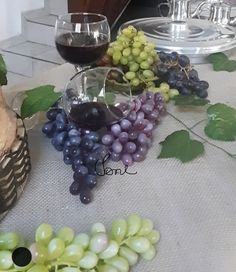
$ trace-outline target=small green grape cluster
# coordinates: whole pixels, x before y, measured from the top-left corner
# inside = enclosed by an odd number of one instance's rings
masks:
[[[165,102],[169,102],[170,99],[178,95],[179,95],[179,91],[177,89],[171,88],[170,88],[169,84],[168,84],[164,82],[162,83],[161,83],[159,87],[150,87],[148,90],[155,93],[161,93],[161,94],[163,97],[165,101]]]
[[[139,254],[146,260],[152,260],[156,254],[156,250],[154,246],[159,240],[160,236],[159,232],[153,229],[153,224],[151,220],[142,218],[136,214],[132,214],[126,219],[118,219],[113,221],[110,233],[107,233],[105,226],[101,223],[96,223],[92,225],[89,235],[85,233],[75,234],[74,230],[68,227],[63,227],[56,233],[54,233],[51,225],[47,224],[40,225],[36,231],[35,238],[35,242],[29,247],[32,257],[32,262],[25,267],[18,267],[12,263],[12,252],[15,248],[19,247],[20,239],[18,235],[14,233],[9,233],[1,234],[0,239],[0,271],[9,271],[14,272],[18,271],[37,272],[126,272],[130,271],[130,267],[134,265],[138,262]]]
[[[140,85],[149,86],[154,86],[153,81],[156,79],[154,71],[154,67],[158,59],[158,55],[155,49],[155,44],[148,42],[143,32],[137,30],[134,26],[129,26],[123,29],[114,42],[109,46],[107,53],[112,59],[113,64],[116,66],[122,65],[125,72],[126,79],[130,81],[132,87],[136,87]]]

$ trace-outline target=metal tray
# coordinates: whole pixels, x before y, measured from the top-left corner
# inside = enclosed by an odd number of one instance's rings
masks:
[[[215,24],[207,20],[199,19],[189,19],[185,22],[176,22],[167,17],[154,17],[150,18],[145,18],[128,21],[121,26],[120,30],[130,25],[134,26],[138,29],[144,31],[149,40],[155,44],[158,51],[163,51],[168,52],[175,51],[181,54],[189,55],[193,63],[204,63],[206,56],[212,53],[230,50],[236,46],[236,29],[230,26],[223,26]]]

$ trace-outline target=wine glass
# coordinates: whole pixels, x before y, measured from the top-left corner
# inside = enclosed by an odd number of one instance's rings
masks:
[[[131,106],[131,88],[129,82],[125,79],[123,71],[117,68],[111,67],[98,67],[90,69],[83,70],[73,76],[67,85],[63,94],[62,105],[66,112],[69,119],[71,119],[81,127],[86,129],[97,130],[115,123],[126,117],[129,114]],[[84,81],[84,88],[81,88],[81,81]]]
[[[56,21],[55,30],[55,41],[56,47],[59,53],[63,59],[72,64],[74,64],[77,70],[84,69],[103,57],[108,47],[110,40],[110,28],[106,16],[100,14],[92,13],[72,13],[68,14],[59,16]]]

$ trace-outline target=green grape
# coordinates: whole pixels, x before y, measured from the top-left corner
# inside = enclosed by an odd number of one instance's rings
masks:
[[[157,243],[160,239],[160,235],[159,231],[153,230],[147,235],[146,234],[146,238],[152,243],[150,244],[154,244]]]
[[[111,240],[108,245],[106,249],[102,252],[99,254],[99,258],[102,259],[106,259],[111,258],[117,255],[119,248],[119,246],[117,242],[112,240]]]
[[[82,271],[78,268],[72,267],[65,267],[63,268],[62,268],[61,272],[80,272]]]
[[[154,75],[153,71],[149,70],[144,70],[143,73],[144,77],[147,78],[154,78],[155,75]]]
[[[47,224],[42,224],[37,228],[35,236],[36,243],[37,242],[39,241],[42,242],[46,244],[52,239],[53,234],[53,230],[51,225]]]
[[[99,265],[98,270],[100,272],[119,272],[119,270],[118,270],[114,267],[110,265],[106,265],[108,264],[100,266]]]
[[[20,267],[14,264],[14,270],[15,268],[17,272],[23,271],[27,271],[34,265],[32,262],[26,266],[22,267]]]
[[[11,252],[6,250],[2,250],[1,252],[0,250],[0,269],[5,270],[10,269],[13,265],[12,257],[12,253]]]
[[[139,64],[141,64],[142,60],[143,61],[139,55],[136,59],[136,62]]]
[[[127,222],[127,236],[132,236],[136,234],[139,230],[141,226],[141,219],[139,215],[133,214],[129,216],[128,215]]]
[[[106,228],[105,228],[104,224],[100,223],[96,223],[91,226],[91,231],[90,229],[91,234],[93,234],[103,232],[105,233],[106,232]]]
[[[114,61],[119,61],[121,59],[122,55],[120,51],[114,51],[113,56],[112,56]]]
[[[136,48],[140,48],[142,45],[140,42],[136,41],[133,43],[133,47]]]
[[[112,222],[112,228],[111,230],[112,238],[118,242],[119,244],[122,241],[126,234],[127,230],[127,223],[125,219],[117,219]]]
[[[149,249],[145,252],[140,255],[145,259],[145,260],[150,261],[154,258],[156,254],[156,250],[153,245],[150,245]]]
[[[153,57],[149,56],[146,58],[146,61],[150,64],[148,65],[153,65],[153,64],[155,60],[154,61]]]
[[[38,242],[39,243],[35,243],[31,245],[29,249],[32,255],[32,261],[35,263],[40,264],[44,264],[44,263],[47,259],[48,252],[47,251],[47,250],[44,245]]]
[[[106,234],[104,233],[97,233],[93,235],[90,241],[89,247],[90,251],[94,252],[94,253],[98,254],[105,250],[107,248],[108,244],[108,238]]]
[[[144,36],[146,34],[142,31],[138,31],[137,34],[138,35]]]
[[[79,262],[79,266],[82,268],[87,269],[91,269],[95,267],[97,265],[98,259],[97,255],[95,253],[88,251],[86,252],[85,253],[83,257]]]
[[[33,266],[26,272],[49,272],[49,271],[46,266],[39,264],[37,264]]]
[[[138,233],[138,235],[143,236],[145,236],[150,233],[153,229],[153,222],[149,219],[142,219],[142,222],[141,227]]]
[[[60,259],[67,262],[77,262],[83,257],[84,251],[81,245],[71,244],[66,247],[64,252]]]
[[[161,93],[163,97],[165,102],[168,102],[169,100],[169,95],[166,93],[163,92]]]
[[[131,49],[129,48],[125,48],[122,52],[122,53],[124,57],[128,57],[131,53]]]
[[[142,60],[146,60],[148,56],[148,54],[147,53],[143,51],[143,52],[140,53],[140,57]]]
[[[131,85],[136,87],[139,86],[140,82],[141,81],[137,78],[135,78],[131,80]]]
[[[112,62],[115,66],[119,64],[119,59],[118,61],[113,59]]]
[[[62,255],[65,249],[65,244],[63,240],[59,238],[55,238],[51,240],[48,245],[48,255],[49,253],[48,259],[50,260],[58,258]]]
[[[125,246],[122,246],[119,251],[119,256],[123,257],[124,258],[128,261],[129,265],[131,266],[135,265],[138,261],[138,254],[129,248]]]
[[[151,56],[156,58],[157,59],[158,58],[157,53],[155,50],[152,50],[150,53]]]
[[[139,56],[141,51],[140,50],[139,48],[133,48],[132,51],[133,56]]]
[[[133,250],[138,253],[142,253],[146,252],[149,248],[151,244],[150,244],[149,240],[144,237],[131,237],[127,242],[126,244]]]
[[[57,237],[63,240],[65,243],[67,245],[71,243],[73,241],[75,234],[74,230],[68,227],[64,227],[60,229],[57,234]]]
[[[122,51],[123,50],[123,46],[120,44],[116,44],[118,45],[114,45],[113,48],[114,51]]]
[[[133,62],[134,60],[133,56],[131,55],[130,54],[127,58],[129,62]]]
[[[126,73],[125,76],[128,80],[130,80],[134,79],[136,75],[134,74],[136,73],[130,71]]]
[[[132,72],[137,72],[139,69],[139,64],[135,62],[131,63],[129,66],[129,70]]]
[[[161,91],[165,93],[168,93],[170,89],[170,86],[166,83],[161,83],[160,86]]]
[[[11,250],[17,247],[18,243],[20,242],[20,238],[17,234],[13,232],[8,232],[10,233],[4,233],[0,235],[0,249],[4,249],[8,250],[7,249]]]
[[[176,89],[170,89],[169,92],[169,97],[172,98],[178,95],[179,95],[179,91]]]
[[[109,47],[107,51],[107,54],[110,56],[112,56],[114,52],[114,49],[111,47]]]
[[[149,45],[146,45],[144,48],[144,52],[149,53],[153,50],[152,49]]]
[[[73,244],[77,244],[82,246],[84,250],[85,249],[89,246],[90,237],[85,233],[81,233],[77,235],[73,241]]]
[[[149,63],[146,61],[142,61],[140,64],[141,69],[146,70],[148,70],[150,67]]]
[[[114,266],[112,267],[118,268],[116,269],[120,272],[129,272],[129,265],[128,261],[124,258],[123,257],[115,256],[115,257],[108,259],[107,258],[104,262],[108,264]]]
[[[126,57],[122,56],[120,60],[120,63],[123,65],[127,65],[128,63],[128,59]]]

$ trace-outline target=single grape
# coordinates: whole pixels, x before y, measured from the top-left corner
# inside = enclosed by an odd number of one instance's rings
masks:
[[[42,242],[43,244],[47,244],[51,239],[53,234],[53,230],[51,225],[47,224],[41,224],[37,229],[35,235],[35,241],[38,242]]]
[[[130,80],[134,79],[136,75],[135,74],[134,72],[130,71],[126,73],[125,76],[128,80]]]
[[[63,159],[64,163],[68,165],[71,165],[72,163],[72,161],[71,156],[65,155],[64,154]]]
[[[121,59],[122,55],[120,51],[114,51],[113,56],[112,56],[114,61],[119,61]]]
[[[83,249],[87,249],[89,244],[90,238],[86,233],[82,233],[78,234],[75,238],[74,237],[73,244],[78,244],[76,245],[82,246]]]
[[[128,57],[131,53],[131,49],[129,48],[125,48],[122,52],[123,56]]]
[[[141,227],[138,233],[138,235],[143,236],[145,236],[149,234],[153,229],[153,222],[149,219],[142,219],[141,223]]]
[[[154,107],[152,105],[145,103],[147,104],[143,104],[142,107],[142,111],[146,114],[150,114],[153,110]]]
[[[47,135],[46,136],[50,138],[53,137],[53,134],[55,130],[55,123],[50,121],[48,122],[47,122],[43,125],[42,130],[43,133]]]
[[[113,134],[113,135],[117,137],[117,135],[118,137],[121,132],[121,128],[119,124],[115,124],[111,126],[111,131]]]
[[[6,250],[2,250],[1,252],[0,250],[0,269],[2,270],[6,270],[10,269],[13,265],[12,256],[12,252]]]
[[[112,149],[114,153],[121,153],[123,149],[123,148],[122,144],[118,141],[115,141],[112,145]]]
[[[169,56],[170,56],[171,61],[175,62],[178,61],[178,53],[176,52],[171,52]]]
[[[136,153],[132,154],[132,157],[133,161],[138,162],[140,162],[144,160],[145,158],[146,157],[139,152],[134,152]]]
[[[189,65],[190,65],[190,61],[188,57],[184,55],[179,55],[179,59],[178,62],[179,60],[179,64],[181,67],[185,67]]]
[[[68,135],[69,137],[73,137],[80,136],[80,134],[78,130],[74,128],[70,130],[69,129]]]
[[[35,243],[31,245],[29,249],[31,253],[32,257],[32,261],[35,263],[40,264],[44,264],[44,263],[47,259],[47,255],[48,253],[46,248],[43,244],[39,242],[40,243]]]
[[[109,264],[115,267],[118,271],[123,272],[129,272],[129,265],[128,261],[124,258],[122,257],[117,256],[113,257],[109,259],[105,259],[105,263]]]
[[[112,239],[113,239],[119,243],[123,240],[126,234],[127,230],[127,223],[125,219],[117,219],[112,222],[112,227],[111,231]]]
[[[105,250],[107,248],[108,244],[108,238],[106,234],[101,232],[102,233],[97,233],[92,236],[90,242],[89,247],[90,251],[94,252],[94,253],[98,254]]]
[[[132,51],[133,56],[139,56],[141,52],[141,50],[140,49],[136,47],[137,48],[133,48]]]
[[[98,271],[101,272],[119,272],[119,270],[117,270],[114,266],[106,264],[104,265],[102,265],[98,267]]]
[[[65,244],[63,240],[59,238],[54,238],[49,242],[48,247],[48,260],[52,260],[57,258],[61,256],[63,253],[65,249]]]
[[[81,137],[77,136],[72,136],[74,137],[70,137],[69,142],[70,140],[71,146],[77,146],[78,147],[79,146],[81,141]]]
[[[160,239],[160,235],[159,231],[153,230],[147,235],[146,234],[146,238],[150,241],[151,244],[156,244]]]
[[[106,229],[104,225],[105,224],[103,224],[99,222],[98,223],[94,223],[91,227],[91,231],[90,229],[91,234],[100,233],[102,232],[103,233],[107,232],[106,231]]]
[[[120,160],[121,158],[121,153],[116,153],[112,152],[111,155],[111,160],[116,162]]]
[[[209,95],[208,94],[207,90],[203,89],[197,92],[196,93],[198,97],[203,98],[205,98]]]
[[[138,233],[138,232],[141,227],[141,219],[139,215],[135,214],[132,214],[128,216],[127,221],[127,236],[132,236]]]
[[[193,92],[189,89],[184,87],[184,88],[181,89],[180,92],[182,95],[191,95],[192,93]]]
[[[86,176],[88,173],[88,168],[86,166],[82,165],[78,165],[75,170],[76,170],[76,173],[81,176]]]
[[[134,266],[138,261],[138,254],[126,246],[121,246],[119,252],[119,256],[120,256],[126,259],[128,262],[130,266]]]
[[[82,191],[81,189],[80,195],[80,199],[83,204],[88,204],[92,201],[92,197],[91,192],[89,189],[83,189]]]
[[[146,61],[142,61],[140,64],[140,68],[144,70],[148,70],[150,66],[150,64]]]
[[[85,182],[86,186],[92,189],[93,188],[97,185],[97,177],[94,175],[87,175],[85,178]]]
[[[135,111],[131,111],[128,116],[128,120],[132,122],[136,120],[136,112]]]
[[[80,191],[80,187],[81,187],[79,182],[75,181],[71,184],[71,185],[69,189],[71,194],[74,195],[79,195]]]
[[[77,244],[71,244],[66,247],[64,252],[62,256],[59,258],[63,261],[68,262],[78,262],[83,256],[84,252],[83,247]]]
[[[69,227],[64,227],[60,229],[57,234],[57,237],[63,240],[65,243],[67,245],[71,243],[73,241],[75,233],[73,229]]]
[[[114,140],[114,137],[113,136],[109,134],[105,134],[102,138],[102,142],[103,144],[108,146],[112,144]]]
[[[4,233],[0,234],[0,250],[4,249],[5,250],[11,250],[15,249],[18,245],[20,240],[20,238],[18,234],[13,232],[7,232],[9,233]]]
[[[129,69],[131,72],[137,72],[139,69],[139,64],[134,62],[135,63],[130,64]]]
[[[113,257],[116,256],[119,250],[119,246],[117,242],[113,240],[110,240],[107,247],[104,251],[99,254],[99,258],[102,259],[108,259]]]
[[[141,254],[142,258],[143,258],[148,261],[150,261],[155,257],[156,253],[156,251],[153,245],[150,245],[149,249],[145,252]]]
[[[131,155],[129,154],[123,154],[122,156],[122,160],[123,164],[127,166],[131,166],[133,164],[133,160]]]
[[[90,269],[94,268],[97,265],[98,259],[97,255],[95,253],[88,251],[87,250],[84,254],[83,258],[79,261],[79,266],[84,269]]]
[[[158,53],[159,59],[163,62],[165,63],[167,59],[167,54],[164,52],[162,51]]]
[[[172,98],[178,95],[179,95],[179,91],[176,89],[170,89],[169,95],[171,99]]]
[[[134,153],[136,151],[136,147],[135,143],[131,142],[128,142],[125,144],[124,151],[130,154]]]
[[[128,247],[135,251],[137,253],[144,253],[149,249],[151,244],[150,243],[148,239],[143,237],[138,237],[138,236],[136,237],[132,237],[128,240],[126,244],[128,245]]]
[[[147,78],[153,78],[154,76],[154,75],[153,71],[149,70],[144,70],[143,73],[144,77]]]
[[[126,132],[121,132],[118,138],[119,138],[120,143],[124,144],[127,143],[128,139],[128,133]]]
[[[137,139],[138,137],[138,133],[135,131],[131,131],[129,134],[129,140],[133,140],[132,141]]]
[[[125,119],[123,119],[120,124],[120,125],[123,131],[124,130],[126,131],[129,130],[131,126],[131,122],[129,120]],[[135,117],[136,120],[136,114],[134,111]]]

